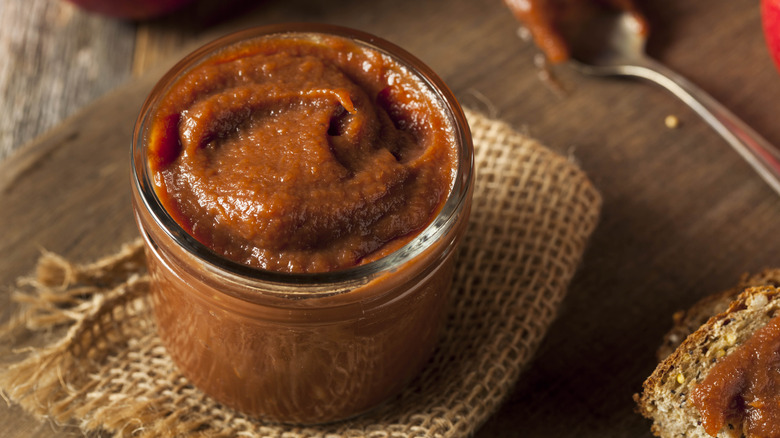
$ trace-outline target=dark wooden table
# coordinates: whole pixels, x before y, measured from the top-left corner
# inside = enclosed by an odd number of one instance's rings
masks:
[[[308,0],[247,2],[239,0],[205,1],[175,16],[149,22],[129,23],[88,15],[56,0],[4,0],[0,6],[0,90],[0,143],[0,276],[2,320],[10,314],[9,288],[15,278],[31,270],[41,247],[85,261],[115,249],[119,242],[134,237],[127,183],[127,157],[134,114],[160,71],[175,60],[183,48],[239,27],[283,21],[319,21],[352,26],[388,38],[420,57],[444,78],[464,104],[499,117],[582,165],[604,196],[603,216],[556,321],[537,354],[501,410],[478,432],[477,437],[558,437],[649,436],[649,423],[634,413],[631,397],[655,366],[654,352],[675,311],[707,294],[733,286],[741,274],[780,265],[780,234],[774,228],[780,217],[780,198],[707,126],[683,104],[656,86],[638,81],[582,77],[564,65],[553,68],[564,90],[554,90],[540,81],[535,48],[517,37],[518,27],[500,0],[398,0],[323,2]],[[780,76],[770,61],[761,35],[758,0],[657,0],[644,3],[653,28],[649,52],[705,89],[775,144],[780,144]],[[64,436],[77,433],[73,427],[55,428],[0,402],[0,437]],[[663,120],[670,114],[682,121],[677,129],[667,129]]]

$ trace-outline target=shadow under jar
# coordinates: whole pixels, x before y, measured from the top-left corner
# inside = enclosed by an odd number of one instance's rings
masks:
[[[455,250],[467,226],[473,186],[473,150],[466,118],[451,92],[431,70],[401,48],[369,34],[330,25],[288,24],[253,29],[226,36],[188,55],[160,80],[145,102],[135,128],[132,156],[133,203],[137,222],[145,241],[151,281],[151,296],[160,337],[176,365],[192,383],[223,404],[264,420],[302,424],[329,422],[357,415],[396,395],[422,369],[434,349],[444,317],[452,282]]]

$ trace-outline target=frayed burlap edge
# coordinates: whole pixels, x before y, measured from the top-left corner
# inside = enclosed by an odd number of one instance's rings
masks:
[[[531,359],[554,317],[598,219],[601,198],[586,176],[574,164],[500,122],[473,112],[467,112],[474,140],[477,176],[470,225],[461,247],[453,297],[443,337],[429,364],[404,392],[378,408],[355,419],[323,426],[295,427],[266,424],[223,407],[190,385],[171,362],[155,332],[146,295],[148,284],[140,241],[125,245],[119,253],[91,265],[77,266],[55,255],[43,254],[35,278],[21,280],[13,299],[22,303],[21,310],[3,330],[6,339],[19,330],[38,331],[56,326],[67,326],[67,332],[58,340],[32,352],[0,373],[0,385],[5,397],[35,415],[58,423],[77,424],[84,432],[99,432],[111,436],[156,436],[165,435],[299,437],[453,437],[470,435],[497,409]]]

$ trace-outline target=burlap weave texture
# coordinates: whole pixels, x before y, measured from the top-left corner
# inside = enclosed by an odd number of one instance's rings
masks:
[[[474,112],[467,112],[474,140],[477,174],[471,220],[461,248],[447,324],[434,356],[423,371],[403,393],[373,411],[348,421],[314,427],[293,427],[262,423],[223,407],[189,384],[170,361],[156,333],[147,299],[148,283],[140,241],[125,245],[120,252],[90,265],[79,266],[50,253],[42,256],[35,278],[20,279],[16,300],[22,302],[21,311],[6,328],[5,338],[20,330],[36,332],[58,326],[68,328],[60,338],[0,370],[0,386],[6,397],[34,414],[61,423],[77,424],[83,431],[112,436],[167,436],[171,435],[273,437],[454,437],[471,435],[497,408],[513,387],[524,367],[528,364],[553,319],[582,256],[587,240],[597,224],[601,201],[598,193],[579,167],[502,123]]]

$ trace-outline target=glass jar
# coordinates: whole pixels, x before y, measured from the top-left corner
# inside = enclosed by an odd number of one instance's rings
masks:
[[[398,393],[422,369],[435,347],[446,309],[453,276],[455,249],[467,226],[474,178],[472,141],[465,116],[449,89],[429,68],[400,48],[377,37],[354,30],[328,25],[286,24],[253,29],[226,36],[188,55],[159,81],[144,104],[135,127],[132,156],[132,183],[135,217],[145,241],[151,281],[151,297],[160,338],[180,371],[196,386],[225,405],[261,419],[287,423],[306,424],[336,421],[364,412]],[[172,83],[214,53],[233,44],[278,35],[295,35],[306,38],[322,35],[338,36],[390,58],[420,80],[447,120],[455,143],[457,161],[449,195],[428,227],[389,255],[354,267],[329,272],[292,274],[254,268],[222,257],[187,233],[164,207],[158,195],[147,158],[150,119]]]

